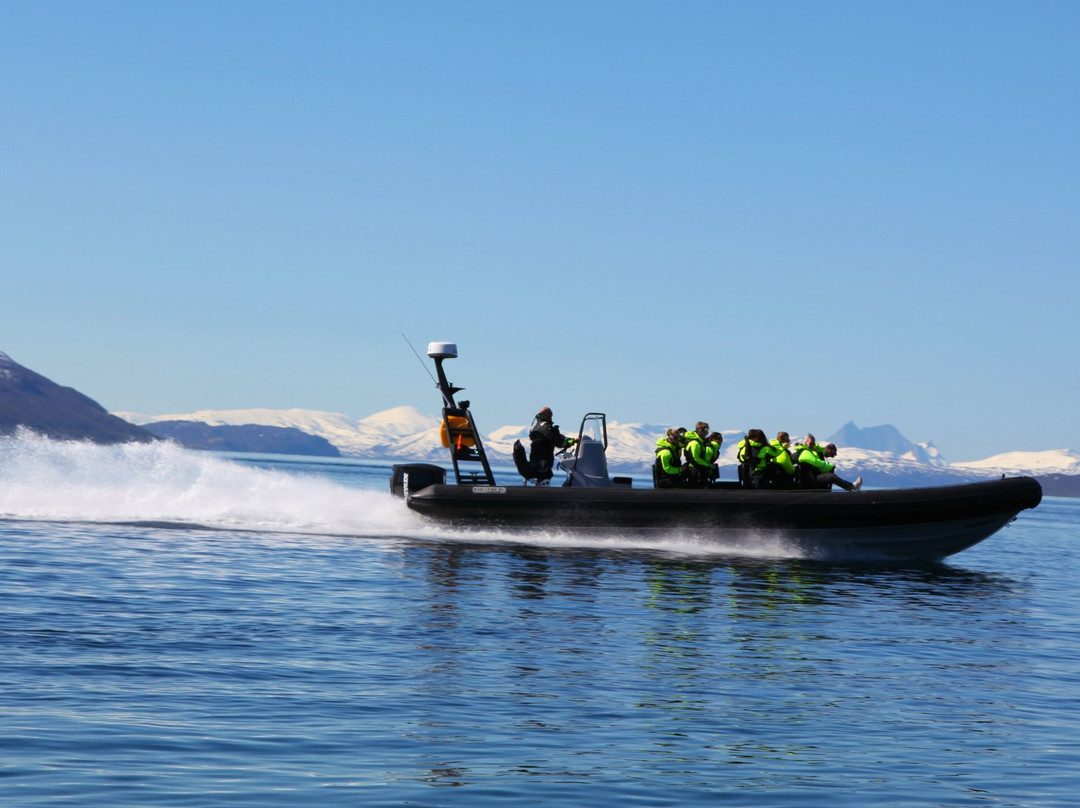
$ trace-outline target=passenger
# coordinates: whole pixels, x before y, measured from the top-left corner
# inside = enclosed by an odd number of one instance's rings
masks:
[[[699,421],[695,424],[695,429],[685,434],[684,454],[687,477],[687,482],[690,487],[707,487],[710,481],[710,469],[711,463],[708,457],[708,452],[705,441],[711,429],[707,423]]]
[[[767,438],[761,429],[750,429],[738,445],[737,458],[740,464],[739,471],[740,480],[746,488],[767,488],[766,469],[772,452],[767,442]]]
[[[812,433],[808,433],[802,441],[794,445],[791,449],[792,458],[795,463],[799,462],[799,456],[803,449],[810,449],[815,452],[818,456],[823,458],[824,448],[820,445],[816,443],[815,437]]]
[[[719,478],[718,460],[724,438],[720,432],[711,432],[706,441],[707,456],[711,465],[709,471],[711,481],[714,482]]]
[[[808,449],[813,452],[824,462],[824,448],[816,443],[815,436],[808,432],[804,439],[792,447],[791,454],[796,467],[796,486],[802,488],[814,488],[814,476],[817,472],[816,468],[808,463],[804,465],[800,460],[802,452]]]
[[[769,487],[780,489],[790,489],[796,487],[797,483],[795,465],[790,450],[790,437],[786,431],[780,431],[775,439],[769,443],[771,453],[766,470],[766,474]]]
[[[780,431],[774,440],[769,443],[775,448],[783,448],[784,451],[788,453],[789,459],[794,464],[793,454],[792,456],[793,449],[789,433],[785,431]]]
[[[537,469],[537,484],[545,484],[553,477],[554,454],[555,450],[567,448],[574,444],[574,439],[563,436],[559,430],[558,426],[552,423],[553,416],[552,411],[549,407],[543,407],[537,414],[530,429],[529,437],[531,442],[529,462]]]
[[[675,429],[668,429],[665,435],[657,441],[656,458],[654,466],[654,485],[659,488],[671,488],[682,487],[684,482],[683,469],[681,462],[682,450],[681,433]]]
[[[823,447],[817,444],[812,435],[808,435],[806,443],[801,446],[797,459],[800,466],[800,485],[813,488],[829,488],[833,483],[846,491],[860,491],[862,483],[861,475],[853,483],[845,480],[835,473],[835,465],[827,460],[836,456],[837,452],[835,444],[830,443]]]

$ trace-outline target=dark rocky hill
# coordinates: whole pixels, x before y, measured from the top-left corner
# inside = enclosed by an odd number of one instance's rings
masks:
[[[340,457],[341,453],[325,438],[312,435],[295,428],[258,425],[223,425],[215,426],[195,421],[174,420],[149,423],[144,428],[159,437],[173,440],[188,448],[218,451],[302,455],[322,457]]]
[[[1080,475],[1052,474],[1035,475],[1043,487],[1043,493],[1047,496],[1074,497],[1080,497]]]
[[[108,444],[136,441],[148,443],[156,437],[146,430],[109,413],[93,400],[72,388],[60,386],[47,378],[18,364],[0,351],[0,435],[12,434],[21,426],[51,438],[67,440],[86,440],[97,443]]]

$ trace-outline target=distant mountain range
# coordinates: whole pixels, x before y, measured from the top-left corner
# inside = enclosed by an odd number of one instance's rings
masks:
[[[327,439],[306,433],[296,428],[252,424],[212,426],[198,421],[175,420],[149,423],[145,428],[159,438],[172,440],[187,447],[226,452],[289,454],[322,457],[341,457],[340,453]]]
[[[1047,481],[1047,494],[1080,495],[1080,453],[1066,449],[1043,452],[1012,452],[969,463],[947,463],[931,443],[917,444],[904,437],[893,425],[864,428],[848,423],[822,441],[839,445],[838,470],[845,477],[863,476],[867,487],[908,487],[917,485],[957,483],[1015,474],[1033,475]],[[356,420],[342,414],[302,409],[278,410],[209,410],[180,415],[149,416],[132,413],[116,414],[152,429],[156,422],[189,420],[216,426],[255,424],[271,427],[291,427],[325,439],[344,455],[372,460],[447,463],[447,455],[439,440],[440,420],[405,405]],[[608,463],[614,473],[648,475],[657,440],[667,425],[608,422]],[[513,469],[512,448],[515,439],[527,441],[528,425],[501,426],[482,437],[493,466]],[[732,429],[724,432],[724,446],[720,461],[723,476],[736,477],[736,446],[743,432]]]
[[[108,413],[96,402],[71,388],[63,387],[17,363],[0,352],[0,435],[12,434],[21,427],[53,438],[112,443],[168,438],[189,447],[225,451],[356,457],[369,460],[447,463],[447,455],[439,439],[440,418],[423,415],[409,406],[393,408],[358,420],[338,413],[299,409],[208,410],[185,414],[152,416],[129,413]],[[1080,496],[1080,453],[1067,449],[1039,452],[1011,452],[968,463],[947,463],[932,444],[915,444],[890,425],[861,428],[849,422],[823,441],[839,445],[838,472],[851,479],[860,474],[868,487],[900,487],[950,483],[1020,474],[1038,477],[1049,495]],[[648,475],[657,439],[667,425],[608,422],[608,458],[612,473]],[[512,449],[515,439],[527,441],[528,425],[507,425],[482,436],[494,467],[513,470]],[[736,447],[742,431],[726,430],[720,464],[723,477],[736,477]]]

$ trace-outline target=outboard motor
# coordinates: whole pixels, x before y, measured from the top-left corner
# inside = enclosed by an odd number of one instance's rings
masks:
[[[409,494],[434,484],[445,485],[446,471],[442,467],[431,464],[401,464],[393,466],[390,481],[390,491],[392,495],[408,499]]]

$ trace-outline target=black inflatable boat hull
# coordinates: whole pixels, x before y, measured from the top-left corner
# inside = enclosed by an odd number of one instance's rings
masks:
[[[894,559],[937,560],[959,552],[996,533],[1022,510],[1038,506],[1042,496],[1041,486],[1034,478],[1018,477],[970,484],[850,493],[801,490],[769,491],[738,489],[635,489],[627,487],[587,488],[432,484],[406,494],[407,507],[428,518],[454,527],[510,530],[583,531],[600,534],[687,536],[749,550],[779,541],[785,547],[814,557],[869,556]]]

